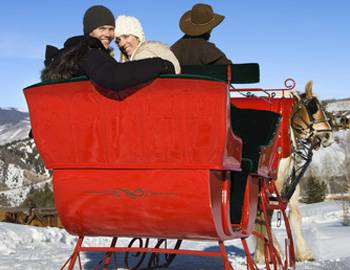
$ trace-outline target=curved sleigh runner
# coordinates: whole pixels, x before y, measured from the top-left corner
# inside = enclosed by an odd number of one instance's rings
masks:
[[[137,89],[128,89],[117,94],[106,89],[102,89],[84,79],[34,85],[24,90],[29,109],[34,138],[39,152],[47,167],[53,170],[54,191],[56,208],[63,225],[68,232],[79,237],[73,253],[61,269],[73,269],[77,263],[82,270],[80,252],[101,252],[106,255],[96,264],[95,269],[107,269],[111,264],[112,253],[125,252],[124,262],[127,268],[134,269],[141,267],[153,268],[169,266],[177,254],[221,257],[224,262],[224,270],[233,269],[226,253],[224,244],[226,240],[241,238],[247,257],[247,267],[253,270],[257,267],[244,240],[252,234],[258,208],[259,193],[262,199],[278,161],[275,151],[278,144],[276,134],[280,125],[281,113],[269,107],[257,109],[239,107],[229,96],[229,81],[234,81],[235,67],[224,68],[226,80],[213,79],[213,74],[172,76],[160,78]],[[216,241],[220,250],[215,252],[181,249],[181,240]],[[82,245],[85,236],[106,236],[112,239],[109,247],[89,247]],[[266,239],[269,260],[278,261],[271,239]],[[116,244],[119,237],[132,237],[129,246],[120,247]],[[176,239],[176,243],[169,247],[166,239]],[[156,246],[149,246],[149,238],[156,239]],[[137,256],[136,260],[129,261],[130,255]],[[146,253],[152,254],[146,259]]]

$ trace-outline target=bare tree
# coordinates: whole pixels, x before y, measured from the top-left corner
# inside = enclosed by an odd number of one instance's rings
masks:
[[[345,155],[345,159],[342,165],[344,166],[342,166],[344,173],[344,189],[341,196],[342,202],[343,217],[342,224],[345,226],[350,226],[350,159],[349,155],[350,151],[350,132],[346,132],[344,139],[339,142],[344,150],[346,154]]]

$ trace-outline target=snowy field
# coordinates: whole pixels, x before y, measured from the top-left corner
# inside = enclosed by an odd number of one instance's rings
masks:
[[[7,270],[55,270],[60,268],[73,250],[76,238],[70,235],[63,230],[55,228],[40,228],[4,223],[0,223],[0,269]],[[310,205],[302,205],[304,234],[316,258],[315,262],[297,263],[296,270],[341,270],[350,269],[350,227],[341,226],[342,210],[340,202],[329,201]],[[169,269],[186,270],[215,270],[223,269],[222,259],[180,255],[182,256],[177,256]],[[239,241],[235,240],[225,242],[229,257],[235,270],[246,269],[243,251]],[[217,251],[217,245],[212,242],[188,242],[184,243],[183,248],[211,251]],[[92,269],[100,258],[100,254],[96,253],[81,256],[85,269]],[[86,245],[109,245],[109,241],[105,238],[90,238],[86,241]],[[124,257],[119,255],[112,261],[116,261],[117,269],[122,269]],[[124,244],[128,244],[128,239],[121,239]],[[277,230],[277,235],[284,233]]]

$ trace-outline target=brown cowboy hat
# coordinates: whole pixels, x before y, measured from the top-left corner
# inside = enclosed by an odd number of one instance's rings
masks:
[[[192,9],[183,14],[180,20],[179,25],[181,30],[186,34],[193,36],[199,36],[209,32],[215,27],[221,23],[225,17],[221,15],[214,13],[212,7],[209,5],[199,3],[194,5]]]

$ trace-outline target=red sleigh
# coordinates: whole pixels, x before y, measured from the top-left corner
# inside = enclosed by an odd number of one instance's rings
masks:
[[[153,254],[166,253],[165,266],[169,265],[176,254],[189,254],[203,256],[221,256],[224,261],[224,269],[232,269],[225,250],[224,241],[232,239],[242,239],[249,269],[257,268],[251,257],[245,239],[252,234],[258,207],[258,198],[268,189],[272,192],[270,184],[275,176],[279,160],[289,145],[283,137],[288,123],[287,116],[291,100],[285,98],[267,103],[258,98],[229,98],[229,83],[205,76],[184,75],[157,79],[146,85],[117,94],[106,89],[101,89],[87,80],[75,80],[34,85],[24,90],[29,109],[34,139],[39,152],[47,167],[53,170],[55,204],[60,218],[66,230],[79,238],[73,254],[62,268],[73,269],[76,261],[80,261],[80,252],[104,252],[105,256],[94,269],[108,269],[112,252],[149,252]],[[209,240],[219,242],[220,251],[215,252],[180,249],[181,240]],[[85,236],[111,236],[110,247],[87,247],[82,244]],[[266,239],[267,256],[275,266],[287,264],[281,258],[276,259],[275,252],[271,239]],[[150,238],[160,239],[155,247],[132,247],[135,239]],[[135,238],[128,247],[116,246],[118,236]],[[178,239],[175,248],[164,248],[159,244],[166,239]],[[161,266],[154,257],[149,266]],[[289,254],[289,265],[293,265],[293,254]],[[140,263],[131,268],[136,269]],[[292,249],[291,236],[289,240]]]

